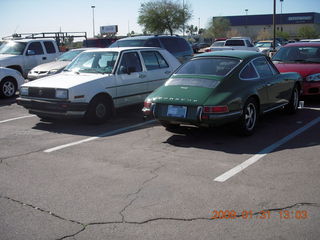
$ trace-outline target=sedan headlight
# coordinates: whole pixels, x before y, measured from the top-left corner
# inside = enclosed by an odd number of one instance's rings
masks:
[[[29,88],[27,87],[21,87],[20,90],[20,95],[23,96],[28,96],[29,90]]]
[[[313,74],[306,77],[306,81],[320,81],[320,73],[316,73],[318,74]]]
[[[68,90],[64,89],[56,89],[55,97],[59,99],[67,99],[68,97]]]

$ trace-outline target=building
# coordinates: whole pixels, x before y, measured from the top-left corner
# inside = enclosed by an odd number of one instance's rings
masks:
[[[223,18],[229,19],[230,23],[231,31],[237,33],[242,36],[248,36],[253,39],[257,39],[257,36],[260,36],[266,33],[265,35],[273,35],[273,14],[267,14],[265,15],[252,15],[230,16],[224,16]],[[294,13],[276,14],[276,31],[285,32],[289,34],[290,38],[298,38],[298,32],[301,27],[305,26],[309,26],[314,27],[316,31],[320,34],[320,13],[312,12],[308,12],[304,13]]]

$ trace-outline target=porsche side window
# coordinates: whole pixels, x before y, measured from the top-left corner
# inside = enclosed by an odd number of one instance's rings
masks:
[[[267,62],[265,58],[261,57],[259,57],[253,61],[253,63],[257,70],[259,74],[262,78],[264,78],[268,77],[273,76],[273,73],[270,68],[268,63]]]
[[[240,74],[240,78],[244,80],[250,80],[257,79],[258,77],[258,75],[255,69],[252,64],[253,63],[250,63],[246,65],[243,69]]]

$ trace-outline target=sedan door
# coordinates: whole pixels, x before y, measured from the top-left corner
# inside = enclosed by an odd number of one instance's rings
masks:
[[[138,52],[134,51],[130,52],[126,52],[122,54],[118,68],[116,74],[117,85],[116,88],[116,97],[114,98],[115,106],[118,107],[143,102],[148,93],[148,80],[146,72],[143,70],[140,58]]]
[[[157,51],[141,51],[141,55],[145,66],[147,71],[148,85],[148,90],[150,93],[159,87],[164,84],[165,81],[169,78],[173,71],[173,67],[168,64],[168,63],[162,55]]]

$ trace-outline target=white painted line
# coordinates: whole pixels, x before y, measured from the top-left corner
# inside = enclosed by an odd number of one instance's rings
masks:
[[[4,123],[12,121],[26,118],[34,117],[37,115],[27,115],[19,117],[18,117],[5,120],[0,121],[0,123]]]
[[[269,153],[276,149],[277,148],[295,137],[308,129],[313,126],[320,122],[320,117],[318,117],[304,126],[285,137],[271,145],[267,147],[255,155],[233,168],[219,176],[214,179],[214,181],[221,182],[223,182],[227,180],[251,165],[258,161]]]
[[[152,120],[148,121],[130,126],[118,129],[104,133],[101,134],[97,136],[87,138],[79,141],[73,142],[55,147],[48,149],[44,150],[44,152],[49,153],[59,150],[76,145],[82,144],[83,143],[88,142],[104,137],[122,133],[122,132],[126,132],[126,131],[141,127],[145,125],[150,124],[155,122],[155,120]]]

